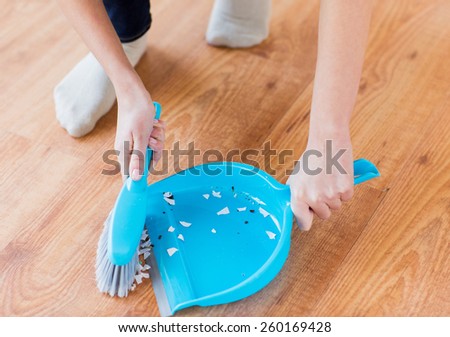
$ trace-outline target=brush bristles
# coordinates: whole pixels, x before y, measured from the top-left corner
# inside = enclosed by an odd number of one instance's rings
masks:
[[[126,297],[131,289],[134,282],[134,279],[139,261],[138,248],[132,259],[127,265],[121,266],[117,266],[111,263],[109,259],[107,250],[108,244],[108,235],[111,217],[111,212],[105,222],[103,230],[98,243],[96,263],[96,278],[97,286],[100,292],[107,293],[112,296]]]

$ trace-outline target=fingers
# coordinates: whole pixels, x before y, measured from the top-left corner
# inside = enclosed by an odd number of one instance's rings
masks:
[[[335,199],[328,200],[326,203],[328,207],[332,210],[339,210],[341,208],[342,204],[342,202],[340,198],[333,198]]]
[[[351,200],[352,196],[353,198],[354,190],[353,185],[344,191],[345,192],[340,193],[340,199],[345,202]]]
[[[312,224],[314,214],[316,214],[320,219],[325,220],[331,217],[333,211],[339,210],[342,206],[342,197],[347,198],[346,200],[350,200],[354,190],[349,190],[343,193],[334,193],[327,197],[321,197],[317,195],[310,196],[301,194],[297,191],[292,191],[291,208],[296,218],[297,223],[300,229],[306,231],[310,229]]]
[[[164,121],[160,120],[155,120],[153,129],[149,139],[148,146],[154,151],[153,156],[153,160],[151,164],[152,166],[158,162],[161,158],[162,156],[162,152],[164,148],[165,134],[165,129],[166,125]]]
[[[151,137],[164,141],[165,139],[165,135],[166,123],[162,120],[154,120],[153,128],[151,133]]]
[[[152,165],[161,159],[164,146],[165,136],[165,129],[166,125],[164,121],[158,120],[160,121],[155,121],[149,137],[147,135],[143,136],[144,132],[130,132],[130,134],[124,133],[117,133],[116,138],[115,149],[119,151],[119,161],[123,180],[125,180],[129,175],[135,182],[141,179],[144,172],[145,158],[147,151],[147,147],[150,147],[153,151]]]
[[[136,136],[136,139],[134,139],[134,143],[133,150],[131,153],[129,168],[130,176],[134,181],[138,181],[141,179],[144,172],[145,159],[147,147],[147,141],[142,137]]]
[[[131,135],[130,136],[116,135],[116,141],[114,146],[116,151],[118,151],[118,158],[120,165],[120,169],[122,177],[122,180],[125,180],[129,174],[128,167],[126,167],[124,163],[129,163],[129,159],[131,151],[133,147],[133,143]]]
[[[162,157],[162,150],[160,151],[154,151],[153,154],[153,158],[151,163],[151,167],[153,170],[155,165]]]
[[[291,208],[293,212],[296,219],[297,224],[300,229],[300,230],[307,231],[311,228],[313,219],[313,213],[308,204],[304,202],[292,202],[291,204]]]
[[[164,139],[159,139],[152,136],[149,138],[148,145],[152,150],[153,150],[157,152],[161,152],[164,146]]]
[[[313,200],[308,202],[309,206],[317,216],[323,220],[324,220],[328,219],[331,215],[331,211],[329,207],[324,201],[318,200]]]

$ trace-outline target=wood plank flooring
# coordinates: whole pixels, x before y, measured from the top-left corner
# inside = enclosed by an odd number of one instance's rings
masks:
[[[443,0],[378,0],[375,5],[364,70],[351,126],[355,157],[365,157],[377,164],[383,176],[356,188],[355,197],[327,222],[316,220],[311,231],[306,233],[293,229],[290,255],[283,269],[275,280],[255,295],[236,303],[206,308],[190,308],[177,314],[199,316],[313,316],[446,316],[450,315],[450,2]],[[53,87],[88,50],[52,2],[0,0],[0,177],[0,316],[155,316],[158,312],[150,281],[146,282],[126,299],[115,299],[98,293],[95,284],[94,265],[97,242],[105,219],[121,187],[121,178],[102,175],[102,154],[113,147],[117,108],[113,107],[90,135],[80,139],[72,139],[56,122],[52,98]],[[281,164],[275,158],[270,162],[276,178],[285,183],[286,173],[305,147],[316,54],[319,1],[274,0],[270,38],[259,46],[244,50],[212,48],[205,43],[204,37],[212,0],[154,1],[152,8],[154,20],[147,51],[137,68],[153,97],[163,105],[168,126],[166,148],[171,149],[177,140],[184,149],[192,141],[202,153],[213,148],[225,153],[233,149],[260,149],[267,140],[276,150],[291,149],[294,154]],[[189,165],[187,158],[168,158],[166,175],[174,173],[174,163],[185,169]],[[192,163],[203,162],[201,154]],[[262,165],[263,157],[255,158]]]

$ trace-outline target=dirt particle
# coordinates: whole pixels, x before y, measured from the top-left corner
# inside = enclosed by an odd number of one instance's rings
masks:
[[[271,81],[266,84],[267,89],[269,89],[269,90],[274,88],[276,87],[276,83],[275,81]]]
[[[408,58],[411,60],[413,60],[417,58],[418,53],[415,49],[413,52],[408,55]]]
[[[424,165],[428,162],[428,158],[426,154],[419,157],[419,163],[420,165]]]

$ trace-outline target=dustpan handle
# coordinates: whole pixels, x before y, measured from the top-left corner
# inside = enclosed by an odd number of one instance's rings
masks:
[[[374,164],[368,160],[363,158],[354,161],[354,185],[356,185],[372,179],[380,176],[380,174],[378,170]]]
[[[354,172],[354,186],[380,176],[380,174],[378,170],[374,164],[368,160],[363,158],[359,158],[353,162]],[[284,185],[284,188],[281,188],[280,190],[282,194],[281,199],[287,202],[291,199],[291,194],[289,185]]]

